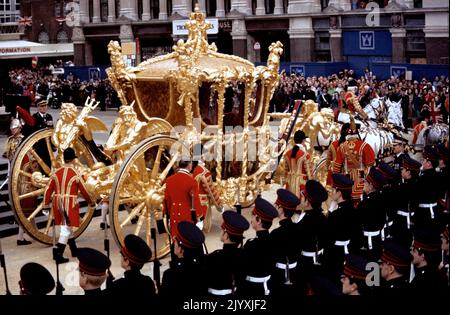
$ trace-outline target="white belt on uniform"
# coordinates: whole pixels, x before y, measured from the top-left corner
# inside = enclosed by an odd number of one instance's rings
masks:
[[[271,277],[271,275],[264,277],[258,277],[246,276],[246,281],[248,281],[254,283],[263,283],[264,291],[265,291],[265,295],[269,295],[270,291],[268,288],[268,282]]]
[[[435,215],[434,212],[433,207],[437,206],[437,203],[432,203],[428,204],[424,203],[422,203],[418,205],[420,209],[421,208],[429,208],[431,217],[431,219],[434,219]]]
[[[275,263],[276,268],[280,269],[285,270],[287,266],[290,269],[292,269],[296,267],[297,266],[297,262],[294,262],[287,265],[287,264],[277,262],[276,265]]]
[[[368,243],[369,249],[372,249],[373,247],[372,241],[372,237],[374,237],[380,235],[380,231],[371,231],[373,232],[367,231],[363,231],[363,235],[367,237],[368,239]]]
[[[350,240],[341,241],[337,240],[336,240],[334,244],[336,246],[344,247],[344,252],[345,254],[349,254],[348,246],[350,242]]]
[[[225,289],[217,290],[219,289],[208,288],[208,293],[219,296],[228,295],[233,293],[232,289]]]
[[[383,228],[382,230],[381,228],[381,237],[384,242],[385,238],[385,229],[393,225],[393,221],[390,221],[386,223],[385,224]]]
[[[411,223],[411,216],[414,216],[414,212],[410,212],[399,210],[397,212],[398,215],[406,217],[407,223],[407,228],[410,229]]]
[[[312,257],[313,259],[313,263],[316,264],[317,264],[317,256],[322,254],[323,253],[323,249],[320,249],[322,250],[311,252],[305,251],[301,251],[301,255],[305,257]]]

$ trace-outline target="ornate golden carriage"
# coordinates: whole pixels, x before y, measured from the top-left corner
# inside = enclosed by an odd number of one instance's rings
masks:
[[[84,175],[91,194],[99,201],[109,203],[112,234],[120,247],[123,243],[124,236],[129,233],[139,235],[151,243],[150,231],[162,217],[165,178],[172,172],[181,156],[191,154],[193,144],[202,143],[205,149],[202,156],[212,171],[214,181],[221,193],[223,204],[232,207],[237,201],[244,206],[252,204],[277,164],[278,136],[272,132],[279,129],[270,127],[268,112],[269,103],[279,78],[278,74],[282,44],[278,42],[271,45],[267,66],[255,66],[247,60],[234,56],[218,53],[215,44],[208,44],[206,30],[211,27],[197,7],[186,24],[189,33],[187,41],[179,40],[172,53],[145,61],[135,67],[126,67],[123,62],[120,45],[114,41],[108,45],[112,66],[107,71],[109,79],[119,95],[122,105],[107,142],[100,153],[92,145],[92,138],[85,123],[89,119],[88,112],[93,109],[93,104],[88,105],[70,127],[70,137],[50,129],[35,133],[22,144],[12,166],[13,171],[10,189],[11,200],[18,220],[28,233],[40,242],[51,244],[52,239],[50,225],[52,214],[43,215],[40,201],[49,177],[61,163],[61,153],[66,146],[73,146],[79,154],[79,170]],[[81,226],[74,232],[78,237],[86,228],[93,215],[93,209],[83,207]],[[169,250],[166,236],[159,234],[158,255],[166,255]],[[26,159],[31,159],[41,171],[32,173],[23,168]],[[33,197],[36,203],[32,209],[25,209],[22,201]],[[25,180],[35,188],[24,191],[20,188]],[[60,135],[61,141],[52,141],[55,133]],[[105,129],[97,122],[97,129]],[[42,222],[35,225],[38,216]],[[38,151],[44,152],[44,158]]]

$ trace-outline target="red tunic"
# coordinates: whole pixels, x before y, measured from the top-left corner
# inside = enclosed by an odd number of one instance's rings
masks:
[[[296,196],[300,196],[300,192],[304,191],[305,187],[306,181],[312,178],[312,171],[313,173],[311,158],[310,154],[300,149],[298,151],[295,158],[291,158],[292,148],[286,152],[285,156],[286,166],[286,188],[296,195]]]
[[[336,159],[338,147],[339,147],[339,140],[334,140],[331,144],[328,149],[327,158],[327,168],[328,170],[327,174],[326,185],[331,186],[332,184],[332,177],[333,167]]]
[[[358,199],[362,196],[365,176],[369,167],[375,164],[375,154],[371,146],[365,142],[359,139],[349,139],[340,145],[337,151],[336,158],[333,168],[333,173],[341,173],[350,175],[350,177],[354,182],[352,193],[352,199]]]
[[[78,227],[80,223],[78,196],[78,192],[80,192],[84,199],[90,204],[92,203],[90,196],[86,189],[83,178],[81,176],[73,167],[66,165],[57,170],[51,177],[50,181],[45,190],[43,203],[44,207],[48,206],[52,197],[52,209],[54,214],[56,226],[64,224],[64,219],[61,206],[63,206],[69,219],[66,225],[74,227]]]
[[[214,186],[214,185],[210,171],[203,165],[199,163],[195,168],[193,172],[193,178],[197,181],[199,190],[200,205],[200,211],[196,211],[198,216],[205,216],[207,212],[208,206],[210,205],[210,201],[217,205],[220,205],[220,198],[219,193]]]
[[[427,127],[427,123],[424,121],[422,121],[414,127],[414,130],[412,142],[413,145],[416,144],[417,140],[418,140],[418,136],[423,129]]]
[[[170,221],[171,235],[176,237],[177,231],[177,224],[181,221],[192,221],[191,211],[192,205],[192,193],[194,198],[194,206],[196,210],[197,217],[202,217],[199,215],[201,207],[200,203],[198,185],[192,175],[187,171],[182,169],[166,179],[166,184],[164,206],[164,213],[170,210]]]

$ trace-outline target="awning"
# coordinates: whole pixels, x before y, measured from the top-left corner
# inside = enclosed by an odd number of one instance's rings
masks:
[[[30,58],[35,56],[40,57],[49,57],[70,56],[74,54],[74,47],[73,43],[44,44],[38,43],[22,40],[17,40],[13,41],[0,41],[0,59]]]

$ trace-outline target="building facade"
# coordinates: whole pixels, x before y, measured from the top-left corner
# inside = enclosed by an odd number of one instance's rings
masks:
[[[255,61],[266,61],[269,43],[280,40],[285,48],[282,61],[297,62],[345,61],[360,68],[373,61],[382,61],[394,63],[413,63],[448,64],[448,12],[449,4],[447,0],[314,0],[80,0],[73,1],[62,0],[0,0],[0,18],[16,21],[2,23],[2,36],[9,31],[27,40],[43,43],[55,43],[74,42],[74,60],[76,65],[108,64],[107,44],[111,40],[120,40],[121,44],[128,43],[131,48],[129,52],[137,62],[144,58],[171,51],[172,45],[181,37],[172,33],[172,20],[186,19],[197,1],[209,18],[217,18],[219,22],[219,32],[209,36],[209,40],[216,42],[219,51],[234,54]],[[16,22],[31,16],[33,20],[29,26]],[[20,8],[20,18],[16,14]]]

